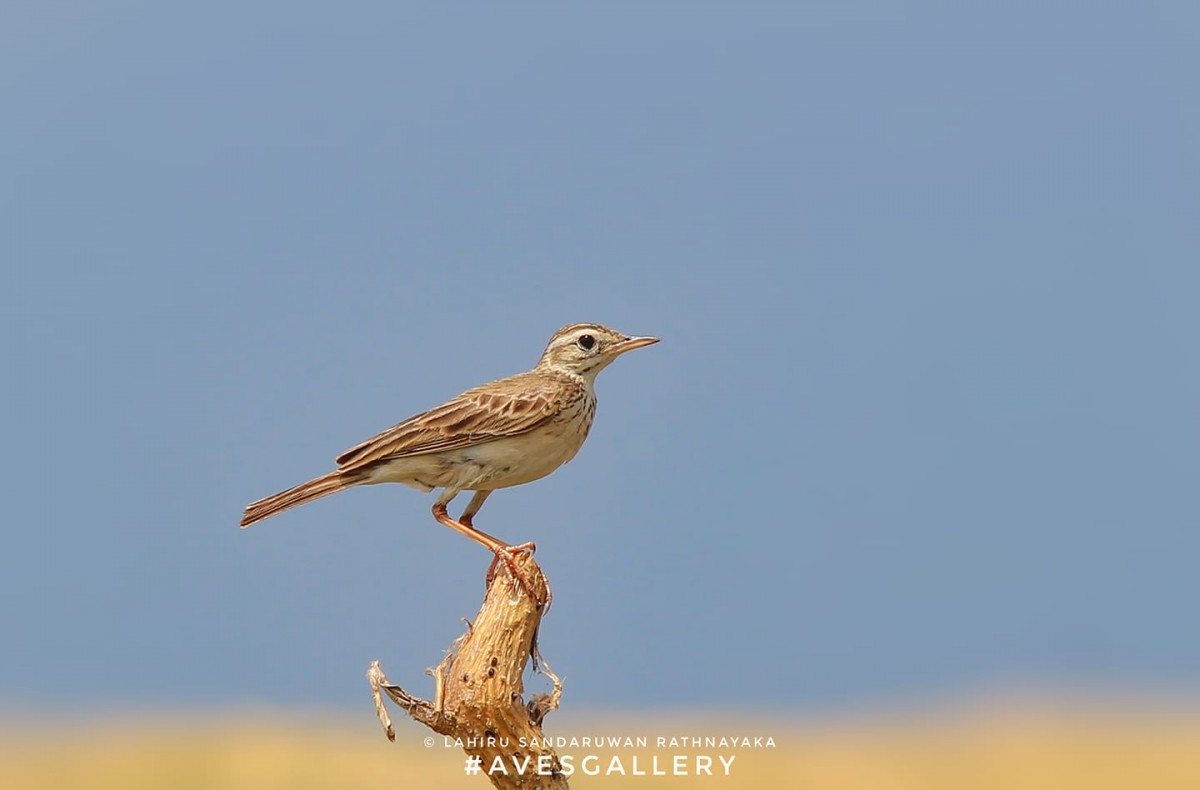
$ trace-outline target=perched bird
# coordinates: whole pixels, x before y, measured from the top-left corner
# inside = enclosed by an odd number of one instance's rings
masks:
[[[546,476],[575,456],[590,430],[596,407],[594,383],[597,373],[623,353],[659,342],[657,337],[629,337],[599,324],[580,323],[564,327],[554,334],[534,369],[471,389],[444,404],[402,422],[338,456],[337,470],[247,506],[240,524],[243,528],[293,507],[353,486],[398,482],[426,492],[443,489],[433,505],[434,519],[488,547],[529,587],[515,564],[513,553],[534,549],[532,544],[512,546],[473,527],[473,519],[489,495],[497,489],[521,485]],[[475,493],[457,521],[448,514],[447,506],[462,490]]]

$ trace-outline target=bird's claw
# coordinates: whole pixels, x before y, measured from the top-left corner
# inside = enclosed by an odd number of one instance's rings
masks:
[[[510,573],[521,585],[534,601],[539,601],[538,595],[532,581],[524,569],[517,564],[516,555],[527,551],[531,556],[536,550],[536,546],[532,542],[514,546],[508,545],[495,548],[495,559],[489,569],[488,578],[489,584],[493,577],[497,562],[502,561]]]

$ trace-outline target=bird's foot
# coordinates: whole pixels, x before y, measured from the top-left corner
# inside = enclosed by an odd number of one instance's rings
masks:
[[[524,544],[499,546],[495,550],[495,557],[487,575],[489,584],[494,576],[497,564],[502,561],[510,573],[522,586],[534,601],[539,601],[539,598],[529,574],[516,561],[516,555],[527,551],[531,556],[536,550],[535,543],[529,542]],[[546,588],[546,597],[543,607],[548,610],[552,595],[548,581],[543,578]]]
[[[531,556],[536,553],[536,545],[532,541],[514,546],[508,546],[505,550],[512,559],[517,553],[528,551]],[[546,598],[542,605],[543,609],[543,616],[549,609],[553,598],[551,586],[547,578],[543,575],[542,579],[546,590]],[[538,600],[536,595],[533,591],[531,584],[527,579],[518,574],[518,578],[534,600]]]

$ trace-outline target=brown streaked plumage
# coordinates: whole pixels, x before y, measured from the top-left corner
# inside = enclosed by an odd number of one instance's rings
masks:
[[[473,527],[472,520],[492,490],[520,485],[544,477],[575,456],[586,437],[596,410],[594,383],[597,373],[624,352],[658,342],[657,338],[627,336],[598,324],[572,324],[555,333],[534,369],[472,389],[443,404],[402,422],[338,456],[335,471],[247,506],[240,525],[246,527],[290,508],[356,485],[399,482],[424,491],[443,488],[433,507],[435,519],[490,548],[516,572],[511,553],[533,545],[511,546]],[[458,521],[447,515],[447,504],[464,489],[475,493]]]

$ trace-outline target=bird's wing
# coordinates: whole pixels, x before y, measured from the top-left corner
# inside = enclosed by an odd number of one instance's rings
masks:
[[[562,408],[561,398],[555,397],[554,391],[544,385],[538,386],[538,378],[525,373],[468,391],[442,405],[404,421],[347,451],[335,459],[341,471],[359,469],[381,460],[410,456],[466,447],[530,431],[554,417]]]

